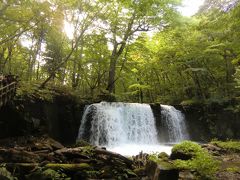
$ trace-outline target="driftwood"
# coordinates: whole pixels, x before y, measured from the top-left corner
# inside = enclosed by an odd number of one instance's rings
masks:
[[[57,150],[56,149],[55,154],[62,155],[67,158],[76,158],[87,159],[91,158],[88,156],[83,154],[84,149],[82,148],[64,148],[62,149]]]
[[[127,164],[127,165],[131,166],[133,164],[132,160],[129,159],[119,154],[113,152],[98,148],[97,148],[93,150],[95,151],[94,152],[97,154],[100,154],[107,155],[111,157],[117,158],[121,160]]]

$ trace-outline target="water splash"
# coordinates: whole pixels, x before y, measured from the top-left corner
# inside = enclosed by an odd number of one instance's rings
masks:
[[[166,105],[161,105],[161,117],[163,125],[165,126],[168,133],[168,142],[178,142],[189,139],[189,135],[186,126],[184,114],[180,111],[176,109],[172,106]]]

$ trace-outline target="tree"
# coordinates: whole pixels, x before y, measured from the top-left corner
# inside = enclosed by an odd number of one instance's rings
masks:
[[[115,1],[110,1],[109,5],[113,9],[106,15],[111,18],[106,19],[106,22],[109,27],[109,34],[111,34],[110,42],[112,46],[112,52],[110,57],[109,74],[107,90],[111,93],[115,92],[116,72],[116,67],[119,60],[124,51],[127,44],[138,32],[147,31],[151,30],[154,26],[162,27],[167,25],[172,17],[175,11],[174,7],[178,4],[179,1],[173,1],[175,0],[165,2],[159,0],[157,1],[148,0],[138,1],[130,1],[125,0],[117,2]]]

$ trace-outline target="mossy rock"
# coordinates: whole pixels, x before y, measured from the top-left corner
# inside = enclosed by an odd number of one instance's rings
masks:
[[[48,168],[55,170],[61,170],[65,172],[73,172],[89,170],[93,170],[92,166],[90,166],[90,165],[86,163],[74,164],[54,164],[48,163],[50,164],[46,164],[45,167]]]
[[[164,161],[160,160],[154,160],[156,161],[150,160],[147,163],[146,168],[146,172],[149,178],[150,177],[152,179],[156,179],[167,180],[171,179],[172,180],[178,180],[178,175],[179,177],[178,171],[175,167],[174,165],[169,162]]]
[[[210,143],[216,146],[229,152],[231,152],[240,153],[240,141],[231,141],[233,140],[229,141],[224,141],[226,142],[214,140]]]
[[[181,152],[182,154],[186,154],[190,156],[192,158],[183,160],[178,157],[171,158],[176,160],[172,161],[174,162],[174,166],[180,170],[189,170],[195,172],[199,177],[199,179],[215,179],[216,172],[220,169],[219,168],[220,162],[214,159],[205,149],[201,148],[201,146],[196,143],[188,141],[186,141],[182,143],[174,146],[172,150],[173,153],[177,154],[177,152]]]
[[[168,161],[169,159],[169,155],[167,153],[163,152],[162,151],[159,155],[158,153],[158,158],[164,160],[164,161]]]
[[[73,146],[76,147],[82,147],[91,146],[91,144],[86,141],[82,140],[77,140],[75,145]]]
[[[172,152],[170,156],[170,159],[174,160],[179,159],[183,160],[187,160],[191,159],[196,156],[197,153],[202,151],[202,150],[201,146],[196,143],[189,141],[185,141],[181,143],[174,146],[172,150]]]

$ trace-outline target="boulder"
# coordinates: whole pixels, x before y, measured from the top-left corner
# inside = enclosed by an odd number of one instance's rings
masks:
[[[180,159],[183,160],[188,160],[192,158],[194,156],[191,154],[189,154],[183,151],[179,150],[180,151],[175,151],[171,153],[170,158],[172,160]]]
[[[183,170],[185,171],[180,171],[179,174],[179,180],[196,180],[197,178],[192,172],[188,170]]]
[[[151,160],[150,159],[147,163],[146,168],[146,172],[149,178],[151,178],[153,180],[178,180],[179,174],[178,170],[174,168],[171,164],[167,162],[163,162],[159,161],[160,162],[155,162]]]

